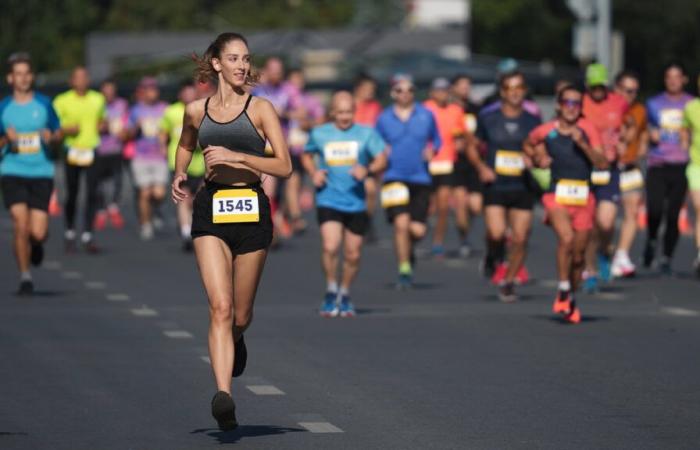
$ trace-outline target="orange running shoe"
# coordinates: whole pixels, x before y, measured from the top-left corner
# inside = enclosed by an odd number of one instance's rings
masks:
[[[529,273],[527,269],[524,265],[522,265],[516,274],[515,279],[516,284],[520,285],[524,285],[530,281],[530,278]]]
[[[107,222],[107,215],[106,211],[103,210],[96,212],[93,223],[93,228],[98,231],[104,230],[106,226]]]
[[[693,227],[691,226],[691,222],[688,216],[687,206],[684,205],[681,210],[678,217],[678,224],[679,232],[683,235],[693,235]]]
[[[495,285],[500,285],[502,281],[504,281],[506,275],[507,269],[507,264],[503,263],[501,263],[497,265],[497,266],[491,279],[491,283]]]
[[[124,226],[124,219],[120,212],[120,210],[116,207],[109,207],[108,212],[109,220],[113,228],[118,229],[122,229]]]
[[[48,211],[50,216],[55,217],[60,216],[62,213],[61,207],[58,201],[57,195],[57,191],[54,189],[52,192],[50,199]]]
[[[637,225],[640,230],[646,229],[647,225],[647,213],[645,205],[641,204],[639,208],[637,216]]]
[[[580,309],[574,304],[576,303],[572,303],[573,305],[571,312],[564,317],[565,321],[572,324],[577,324],[581,322],[581,314]]]
[[[571,311],[571,296],[569,291],[559,291],[554,301],[553,305],[552,310],[554,314],[566,314],[568,315]]]

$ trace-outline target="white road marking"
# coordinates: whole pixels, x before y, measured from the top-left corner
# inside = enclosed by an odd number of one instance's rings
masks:
[[[444,262],[445,266],[449,267],[450,268],[462,268],[467,266],[467,262],[463,260],[459,259],[446,259]]]
[[[79,272],[73,271],[66,271],[61,275],[66,279],[72,279],[77,280],[75,279],[80,279],[84,276]]]
[[[664,313],[671,315],[678,316],[693,317],[700,316],[700,312],[694,310],[678,307],[665,307],[661,309]]]
[[[183,330],[167,330],[162,333],[167,337],[175,339],[188,339],[193,338],[193,335],[187,331]]]
[[[96,290],[105,289],[106,285],[104,282],[96,281],[89,281],[84,283],[84,284],[87,289],[92,289]]]
[[[130,310],[133,315],[140,317],[151,317],[158,316],[158,312],[155,310],[148,307],[144,305],[145,306],[143,306],[139,308],[134,308]]]
[[[111,294],[107,294],[106,296],[107,300],[112,301],[118,302],[122,301],[126,301],[130,300],[130,296],[126,294],[120,293],[115,293]]]
[[[302,427],[307,429],[310,433],[344,433],[341,429],[328,422],[299,422],[298,424]]]
[[[625,296],[626,295],[618,293],[612,292],[600,292],[594,295],[596,297],[601,300],[613,301],[617,301],[624,300]]]
[[[209,364],[211,364],[211,360],[210,360],[209,356],[200,356],[200,359],[206,363]]]
[[[272,385],[249,385],[245,387],[252,392],[257,395],[285,395],[285,393],[276,387]]]
[[[60,270],[62,266],[62,264],[58,261],[52,260],[48,260],[50,261],[46,261],[43,263],[43,267],[48,270]]]

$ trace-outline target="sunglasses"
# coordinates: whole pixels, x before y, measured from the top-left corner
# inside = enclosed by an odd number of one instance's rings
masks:
[[[394,88],[392,91],[397,94],[408,93],[413,93],[415,89],[412,87],[405,89],[398,88]]]
[[[581,107],[582,103],[580,100],[564,99],[563,99],[559,101],[559,104],[565,107],[572,108],[577,108]]]

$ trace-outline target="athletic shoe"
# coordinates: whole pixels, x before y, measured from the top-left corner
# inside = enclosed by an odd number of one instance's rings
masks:
[[[636,272],[636,268],[634,264],[628,258],[616,256],[613,260],[611,267],[611,273],[613,277],[618,278],[629,278],[634,277]]]
[[[601,280],[607,282],[611,281],[611,269],[610,258],[606,255],[598,253],[597,258],[598,270],[599,276]]]
[[[564,316],[564,320],[569,323],[573,324],[577,324],[581,322],[581,314],[580,310],[576,305],[575,301],[571,301],[571,311],[567,314]]]
[[[191,237],[186,237],[188,238],[183,238],[182,243],[182,248],[184,252],[189,253],[193,251],[193,241]]]
[[[44,258],[44,250],[42,242],[38,242],[30,241],[30,245],[31,249],[30,258],[31,264],[36,267],[41,265]]]
[[[666,257],[663,257],[660,262],[659,265],[659,271],[662,275],[667,276],[673,275],[672,274],[672,272],[670,260]]]
[[[102,210],[103,211],[98,211],[95,215],[93,223],[93,228],[96,230],[104,230],[106,226],[108,218],[107,213],[106,211]]]
[[[158,215],[154,214],[152,221],[152,226],[156,231],[160,231],[164,229],[165,225],[165,224],[164,220],[160,217]]]
[[[149,223],[145,224],[144,223],[141,227],[140,236],[143,241],[148,241],[153,239],[154,235],[154,231],[153,226]]]
[[[679,213],[678,220],[678,227],[680,234],[685,235],[693,235],[693,227],[690,220],[689,220],[687,207],[685,205]]]
[[[554,314],[569,314],[571,309],[571,295],[570,291],[562,291],[560,290],[557,295],[554,301],[553,305],[552,310]]]
[[[647,240],[643,254],[643,266],[646,268],[650,268],[654,260],[655,256],[655,242]]]
[[[501,285],[499,289],[499,298],[502,302],[507,303],[512,303],[517,301],[517,296],[514,291],[514,284],[506,282]]]
[[[110,222],[112,227],[116,229],[122,229],[124,226],[124,219],[121,214],[119,209],[115,207],[110,207],[108,210],[109,223]]]
[[[341,298],[339,310],[340,317],[355,317],[356,313],[354,306],[350,301],[349,296],[345,295],[341,295]]]
[[[407,290],[411,288],[412,284],[412,274],[406,274],[399,274],[398,279],[396,286],[397,290]]]
[[[232,373],[232,377],[238,377],[243,374],[245,370],[247,362],[247,348],[244,340],[244,336],[242,334],[240,338],[235,344],[235,353],[234,364]]]
[[[693,265],[695,276],[698,278],[700,278],[700,255],[699,255],[694,262]]]
[[[495,285],[499,285],[504,281],[507,271],[507,264],[503,263],[499,263],[501,264],[498,264],[491,278],[491,283]]]
[[[324,298],[324,300],[318,313],[323,317],[335,317],[338,315],[339,311],[337,303],[337,293],[327,292]]]
[[[30,280],[24,280],[20,282],[19,288],[17,294],[21,296],[30,296],[33,294],[34,290],[33,282]]]
[[[99,253],[99,247],[96,245],[91,233],[85,231],[81,237],[81,242],[83,247],[87,253],[91,254],[95,254]]]
[[[55,188],[52,192],[50,199],[48,210],[50,217],[56,217],[62,215],[62,210],[58,200],[57,194]]]
[[[431,249],[431,255],[433,258],[440,259],[444,258],[445,251],[443,246],[441,245],[433,245]]]
[[[472,249],[468,242],[464,242],[463,241],[459,248],[459,253],[460,257],[465,258],[469,258],[472,252]]]
[[[529,273],[527,269],[524,265],[522,265],[516,274],[515,279],[515,283],[519,285],[523,285],[528,283],[530,281],[530,277]]]
[[[597,275],[593,274],[589,274],[588,276],[584,278],[584,283],[583,290],[588,294],[595,294],[598,290],[598,279]]]
[[[227,431],[235,429],[238,425],[235,414],[235,404],[229,393],[222,391],[218,391],[213,398],[211,403],[212,415],[214,417],[218,424],[219,429],[223,431]]]

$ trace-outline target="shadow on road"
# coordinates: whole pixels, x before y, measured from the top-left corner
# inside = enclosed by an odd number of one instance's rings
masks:
[[[225,432],[214,428],[204,428],[191,431],[190,434],[205,434],[215,439],[221,444],[230,444],[238,442],[241,438],[280,435],[295,432],[306,432],[307,430],[300,428],[295,428],[264,425],[240,425],[234,430]]]
[[[529,316],[535,319],[542,320],[547,320],[551,322],[569,326],[572,325],[564,320],[562,316],[546,315],[541,314]],[[609,321],[611,319],[606,316],[592,316],[583,314],[581,320],[582,323],[589,323]]]
[[[13,295],[18,298],[26,299],[37,298],[41,297],[42,298],[48,298],[66,296],[74,292],[66,291],[44,290],[37,290],[32,293],[32,295],[22,296],[14,292]]]

